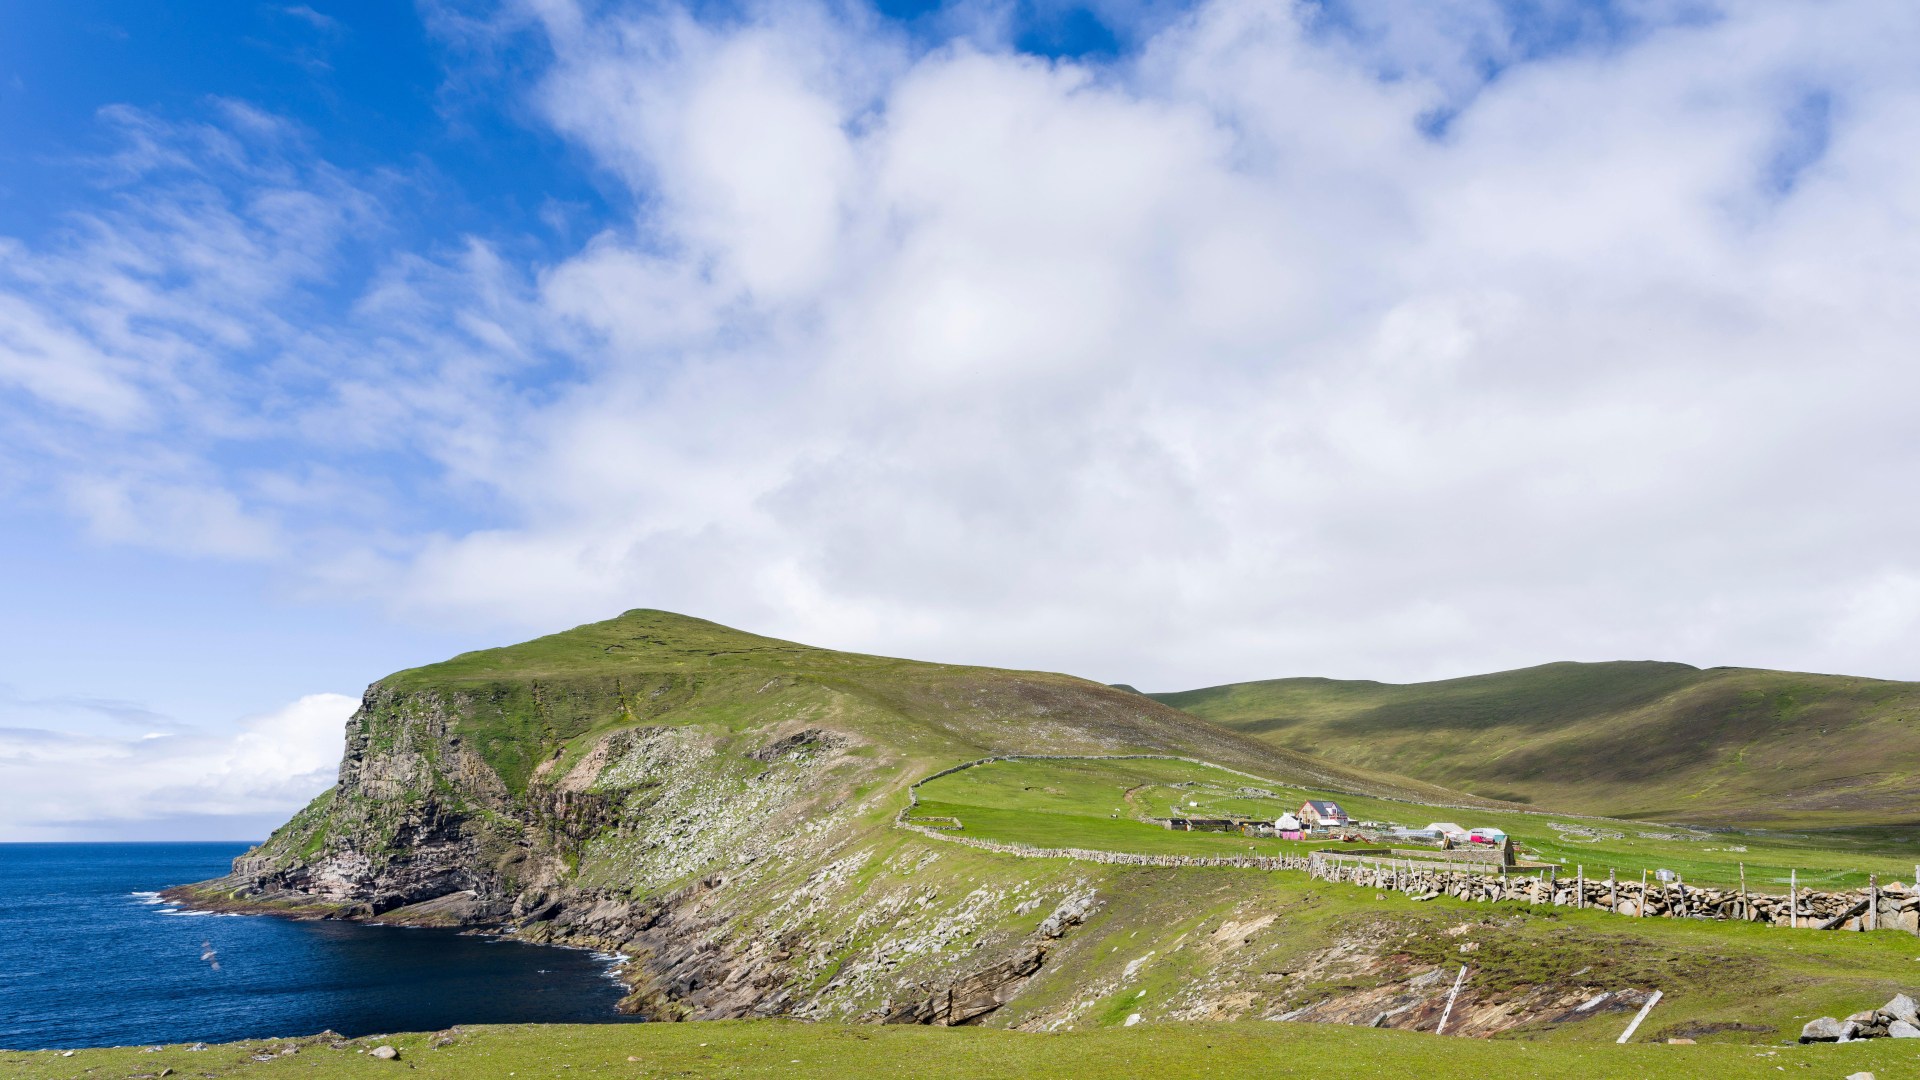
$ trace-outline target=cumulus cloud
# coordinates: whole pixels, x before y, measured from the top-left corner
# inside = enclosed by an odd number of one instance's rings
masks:
[[[981,18],[931,46],[856,8],[784,4],[727,13],[547,0],[439,25],[477,55],[532,34],[552,58],[524,99],[631,196],[631,215],[550,264],[516,262],[482,236],[460,251],[397,254],[330,326],[257,311],[290,308],[321,279],[340,204],[372,216],[364,183],[308,160],[289,135],[228,119],[220,134],[126,122],[142,162],[232,163],[219,200],[180,198],[171,222],[201,255],[180,288],[133,269],[174,236],[132,210],[106,218],[72,250],[22,252],[0,294],[0,376],[39,403],[121,431],[208,412],[224,434],[173,459],[71,462],[67,496],[100,538],[259,559],[410,618],[479,620],[524,633],[652,604],[845,648],[1070,670],[1159,688],[1296,672],[1407,679],[1567,658],[1653,657],[1920,677],[1911,648],[1920,517],[1905,495],[1920,458],[1912,427],[1920,220],[1920,22],[1907,4],[1670,4],[1592,5],[1211,3],[1150,18],[1117,58],[1068,61],[1019,54]],[[229,449],[269,430],[301,442],[325,476],[232,466]],[[84,309],[62,298],[93,281],[137,284]],[[124,316],[149,300],[170,316],[155,325]]]
[[[69,840],[138,835],[146,823],[191,821],[201,837],[216,839],[253,839],[334,783],[342,750],[344,724],[359,702],[341,694],[306,695],[273,712],[244,719],[232,731],[215,733],[188,727],[127,703],[0,698],[0,780],[8,794],[8,812],[0,830],[0,840]]]

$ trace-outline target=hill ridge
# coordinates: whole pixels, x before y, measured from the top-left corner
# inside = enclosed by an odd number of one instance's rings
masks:
[[[1905,821],[1920,790],[1920,701],[1920,684],[1873,678],[1736,667],[1701,668],[1671,661],[1561,661],[1513,670],[1413,683],[1297,677],[1235,683],[1150,697],[1239,731],[1337,762],[1499,798],[1574,812],[1728,825],[1860,826]]]

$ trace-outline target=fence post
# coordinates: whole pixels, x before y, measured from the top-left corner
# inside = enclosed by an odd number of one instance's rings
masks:
[[[1790,869],[1790,928],[1798,928],[1798,903],[1797,880],[1797,869]]]
[[[1618,915],[1618,897],[1616,875],[1615,869],[1610,866],[1608,882],[1608,900],[1610,912]]]
[[[1584,909],[1584,864],[1577,864],[1576,893],[1576,909]]]
[[[1740,916],[1743,921],[1750,921],[1750,914],[1744,863],[1742,861],[1739,865],[1740,895],[1740,902],[1739,906]]]
[[[1451,1012],[1456,997],[1467,973],[1467,966],[1463,964],[1450,992],[1442,1016],[1436,1029],[1435,1035],[1443,1034]]]
[[[1866,920],[1863,925],[1867,931],[1877,930],[1879,899],[1879,888],[1877,884],[1877,872],[1870,872],[1869,881],[1869,903]]]
[[[1663,995],[1663,991],[1656,990],[1644,1005],[1627,1028],[1616,1041],[1619,1044],[1626,1044],[1646,1017],[1654,1005],[1658,1003]]]
[[[1642,888],[1639,895],[1639,903],[1635,917],[1645,917],[1646,913],[1648,897],[1648,881],[1649,871],[1643,868],[1643,875]]]

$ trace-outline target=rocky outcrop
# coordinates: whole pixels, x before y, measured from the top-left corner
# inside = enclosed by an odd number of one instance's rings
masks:
[[[1903,993],[1896,996],[1877,1010],[1864,1010],[1841,1020],[1830,1017],[1820,1017],[1805,1024],[1798,1039],[1800,1043],[1831,1042],[1847,1042],[1859,1039],[1884,1038],[1920,1038],[1920,1015],[1916,1015],[1916,1004],[1912,997]]]
[[[1041,923],[1029,941],[1011,957],[984,968],[972,971],[944,984],[925,997],[911,996],[899,1003],[887,1002],[880,1011],[883,1022],[954,1026],[976,1022],[1011,1001],[1045,963],[1053,943],[1086,920],[1098,904],[1092,891],[1067,897]]]

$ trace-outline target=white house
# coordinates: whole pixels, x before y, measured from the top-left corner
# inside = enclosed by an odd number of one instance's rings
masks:
[[[1303,805],[1297,816],[1308,827],[1343,827],[1350,823],[1350,819],[1343,809],[1335,802],[1324,800],[1308,800]]]

